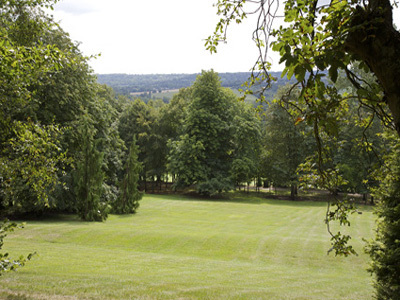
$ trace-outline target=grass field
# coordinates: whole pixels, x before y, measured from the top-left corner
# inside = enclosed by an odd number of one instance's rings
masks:
[[[372,235],[374,218],[370,207],[361,207],[362,214],[353,215],[350,231],[353,236],[352,242],[360,256],[345,258],[325,254],[330,245],[323,221],[326,204],[319,202],[294,202],[279,200],[267,200],[255,197],[237,196],[231,201],[207,201],[172,195],[168,196],[145,196],[137,215],[117,216],[112,214],[105,223],[84,223],[72,216],[66,216],[40,221],[28,221],[24,229],[16,231],[6,238],[4,249],[15,255],[24,254],[35,251],[39,254],[24,267],[0,278],[0,299],[372,299],[371,276],[365,270],[369,259],[362,251],[363,246],[362,237],[368,238]]]

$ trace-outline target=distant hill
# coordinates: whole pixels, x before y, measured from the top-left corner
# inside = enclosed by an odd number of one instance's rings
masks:
[[[142,75],[120,74],[98,74],[97,76],[99,84],[106,84],[114,89],[117,94],[121,94],[129,96],[141,95],[145,94],[149,95],[168,91],[179,90],[179,89],[191,86],[199,74],[158,74]],[[239,72],[235,73],[219,73],[222,86],[231,88],[235,90],[239,89],[244,82],[248,80],[251,74],[250,72]],[[282,80],[280,72],[272,72],[271,74],[278,79],[266,96],[274,96],[279,86],[284,85],[288,82],[285,76]]]

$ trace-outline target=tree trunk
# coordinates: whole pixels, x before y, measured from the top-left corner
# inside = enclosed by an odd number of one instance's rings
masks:
[[[352,29],[345,42],[346,49],[349,53],[354,54],[356,58],[366,62],[371,70],[376,76],[384,92],[384,100],[391,112],[394,122],[394,126],[400,136],[400,89],[399,85],[400,71],[400,33],[393,27],[391,0],[370,0],[369,5],[364,9],[358,6],[352,18],[351,25]]]
[[[294,183],[292,183],[291,186],[291,194],[290,198],[293,200],[295,200],[295,199],[297,195],[297,185]]]

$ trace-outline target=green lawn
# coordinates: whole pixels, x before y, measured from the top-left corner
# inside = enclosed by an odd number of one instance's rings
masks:
[[[326,251],[329,247],[329,239],[323,221],[326,204],[318,202],[294,202],[278,200],[263,200],[255,197],[248,199],[236,197],[233,201],[205,201],[179,196],[145,196],[137,215],[119,216],[111,215],[105,223],[86,223],[70,216],[44,221],[28,221],[26,227],[11,234],[6,238],[4,248],[15,256],[35,251],[40,254],[17,272],[8,273],[0,278],[0,299],[372,299],[371,276],[365,270],[369,259],[362,251],[364,244],[361,239],[372,237],[374,217],[369,207],[361,208],[363,214],[353,216],[350,231],[353,236],[352,242],[360,255],[346,258],[327,256]]]

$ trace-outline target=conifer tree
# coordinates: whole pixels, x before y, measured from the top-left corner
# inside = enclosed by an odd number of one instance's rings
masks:
[[[133,139],[130,147],[129,154],[127,161],[125,165],[125,172],[124,177],[121,184],[120,196],[114,204],[114,212],[120,214],[124,214],[135,213],[139,206],[139,202],[144,194],[138,190],[138,186],[140,175],[141,170],[142,172],[142,164],[138,160],[139,152],[139,148],[136,141],[136,137],[134,134]]]
[[[78,132],[81,137],[81,155],[80,159],[77,163],[76,171],[74,176],[76,181],[75,189],[77,200],[77,206],[78,214],[84,221],[104,221],[107,217],[107,208],[106,204],[101,204],[100,200],[103,190],[104,173],[102,169],[104,154],[96,149],[99,141],[94,138],[95,134],[95,130],[89,122],[89,119],[86,115],[81,126],[78,127]]]

